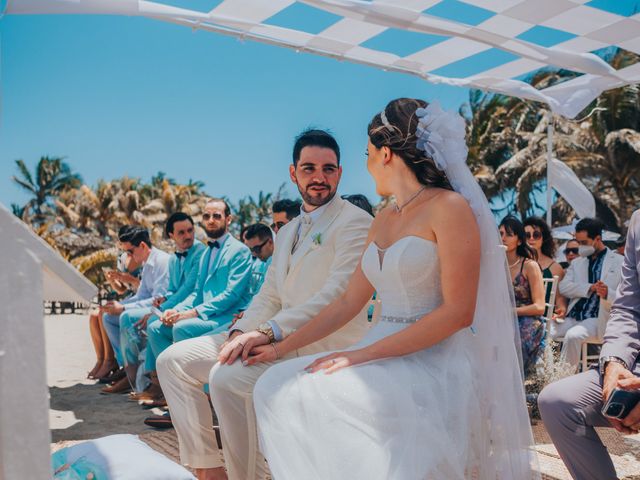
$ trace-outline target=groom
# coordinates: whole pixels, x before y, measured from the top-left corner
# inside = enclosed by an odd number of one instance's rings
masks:
[[[220,334],[187,340],[173,345],[158,357],[158,373],[178,435],[182,462],[194,468],[199,480],[253,480],[266,478],[268,471],[264,458],[259,452],[252,396],[254,386],[259,377],[272,363],[243,366],[239,357],[246,343],[258,344],[280,339],[306,323],[343,292],[360,259],[372,219],[370,215],[335,195],[342,171],[338,144],[329,133],[319,130],[307,130],[297,137],[293,151],[293,164],[289,167],[291,180],[296,184],[303,200],[301,215],[282,228],[276,238],[275,252],[264,283],[251,305],[229,334]],[[334,334],[297,352],[301,355],[345,348],[360,340],[367,328],[366,308],[351,322]],[[211,410],[202,388],[209,381],[212,401],[220,423],[227,475],[223,467],[213,428]],[[223,347],[225,351],[224,365],[217,361]],[[283,359],[294,357],[295,352]]]

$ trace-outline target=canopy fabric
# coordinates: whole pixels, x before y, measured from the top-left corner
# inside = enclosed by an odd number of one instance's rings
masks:
[[[203,11],[173,6],[168,3],[139,0],[8,0],[5,14],[104,14],[141,16],[331,57],[338,59],[418,76],[430,82],[475,88],[547,103],[555,113],[572,118],[605,90],[640,82],[640,63],[616,70],[592,52],[610,47],[618,47],[640,54],[640,15],[630,2],[621,0],[616,8],[605,10],[603,0],[375,0],[371,1],[355,0],[209,0],[212,9]],[[523,80],[528,74],[545,67],[561,68],[581,74],[576,78],[539,91]],[[201,5],[202,1],[164,0],[182,5]]]
[[[585,185],[580,180],[570,167],[557,159],[553,159],[550,165],[551,167],[548,178],[550,186],[560,194],[575,211],[579,218],[592,218],[596,216],[596,204],[593,195]]]

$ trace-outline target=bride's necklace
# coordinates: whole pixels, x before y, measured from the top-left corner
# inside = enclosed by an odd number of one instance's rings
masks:
[[[401,206],[399,206],[396,202],[395,206],[396,212],[399,213],[410,203],[423,191],[427,188],[424,186],[421,188]]]

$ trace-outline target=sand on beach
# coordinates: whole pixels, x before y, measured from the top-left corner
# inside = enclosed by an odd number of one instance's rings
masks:
[[[89,332],[88,315],[46,315],[45,320],[45,333],[47,368],[47,379],[50,395],[50,407],[49,414],[52,442],[71,441],[90,439],[118,433],[126,433],[137,434],[157,431],[144,425],[143,419],[154,412],[145,410],[134,402],[128,401],[126,395],[114,394],[106,395],[99,392],[104,385],[86,378],[96,359]]]

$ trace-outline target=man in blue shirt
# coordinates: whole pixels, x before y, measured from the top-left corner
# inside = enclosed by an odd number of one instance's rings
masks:
[[[165,295],[169,280],[168,267],[170,255],[152,246],[148,230],[141,227],[134,227],[123,233],[119,238],[122,249],[130,255],[139,264],[143,265],[140,284],[136,293],[132,296],[120,302],[112,301],[102,307],[104,326],[115,353],[119,365],[126,367],[127,358],[131,359],[134,355],[124,349],[129,343],[126,339],[123,346],[122,338],[130,335],[135,323],[147,313],[153,302],[153,298]],[[106,387],[102,392],[109,393],[118,393],[128,389],[128,382],[126,377],[112,386]],[[131,372],[127,372],[131,380],[131,373],[135,380],[135,372]]]

